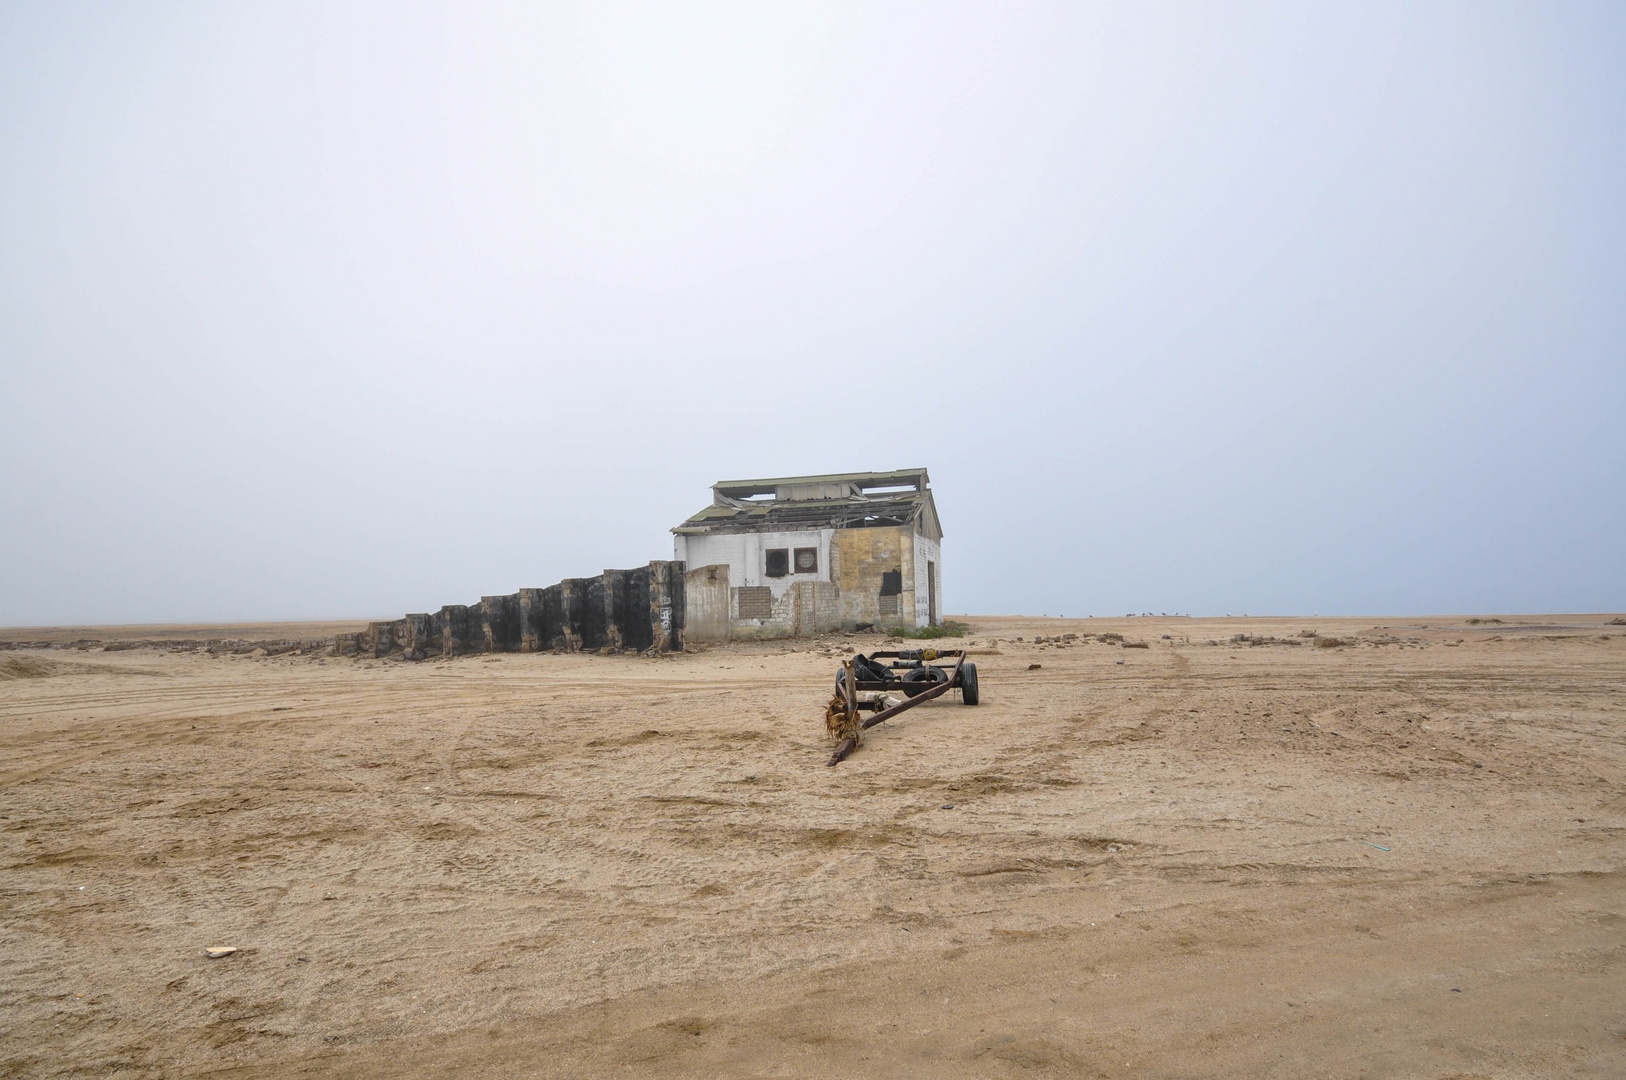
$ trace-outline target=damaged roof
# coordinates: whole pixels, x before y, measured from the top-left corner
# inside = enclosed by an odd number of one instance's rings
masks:
[[[897,526],[911,526],[936,541],[942,534],[925,468],[882,472],[846,473],[717,482],[713,487],[713,502],[671,531],[680,535]]]
[[[929,477],[924,467],[884,472],[843,473],[747,480],[722,481],[712,485],[714,494],[739,499],[748,499],[756,496],[771,495],[782,499],[786,497],[786,489],[843,487],[854,493],[877,489],[911,488],[916,491],[924,491],[929,485]]]

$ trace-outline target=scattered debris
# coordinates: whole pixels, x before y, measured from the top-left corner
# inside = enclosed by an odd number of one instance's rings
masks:
[[[204,950],[207,957],[211,959],[217,959],[229,956],[239,951],[237,947],[225,946],[217,946],[213,947],[208,947]]]
[[[1028,666],[1028,671],[1041,670],[1042,665],[1038,663],[1033,663]]]

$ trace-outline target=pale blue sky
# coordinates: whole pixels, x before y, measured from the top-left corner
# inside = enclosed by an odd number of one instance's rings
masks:
[[[1626,610],[1626,8],[1617,4],[763,5],[0,5],[0,624],[394,616],[671,555],[670,530],[723,478],[927,465],[942,515],[947,608],[978,613],[1407,613]]]

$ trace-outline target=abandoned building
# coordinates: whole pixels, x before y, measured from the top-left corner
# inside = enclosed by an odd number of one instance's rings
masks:
[[[906,470],[730,481],[713,485],[713,502],[674,529],[675,561],[685,567],[685,637],[695,641],[792,636],[864,625],[918,627],[941,624],[941,528],[925,468]]]
[[[868,625],[882,628],[935,626],[941,622],[940,527],[925,468],[881,473],[857,473],[724,482],[713,485],[713,503],[674,529],[676,558],[498,596],[370,624],[365,632],[337,635],[336,654],[415,659],[485,652],[682,650],[684,642],[796,636]]]

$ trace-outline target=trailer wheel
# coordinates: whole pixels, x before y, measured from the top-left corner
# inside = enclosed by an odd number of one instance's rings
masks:
[[[906,696],[913,697],[948,679],[948,674],[940,669],[929,666],[909,669],[903,676],[902,681],[906,684],[903,689]]]
[[[978,705],[980,701],[976,668],[973,663],[966,663],[961,667],[960,682],[963,704],[973,706]]]

